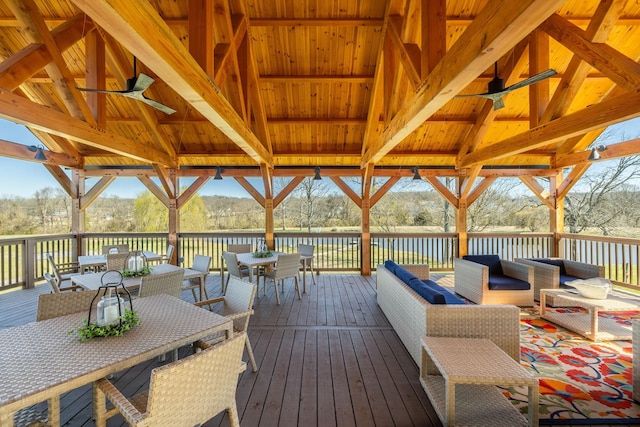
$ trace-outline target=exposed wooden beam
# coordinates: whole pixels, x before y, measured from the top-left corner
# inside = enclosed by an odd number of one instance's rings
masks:
[[[379,188],[375,192],[370,198],[370,207],[372,207],[396,184],[400,177],[396,176],[392,176]]]
[[[94,147],[109,151],[126,157],[147,162],[158,162],[172,167],[174,160],[164,153],[150,147],[143,147],[138,143],[108,131],[92,126],[81,120],[69,117],[68,115],[30,101],[0,88],[0,117],[52,134]]]
[[[640,116],[640,89],[628,93],[588,107],[584,109],[559,118],[547,124],[539,126],[526,132],[511,137],[487,147],[465,155],[460,162],[462,167],[478,163],[483,163],[531,150],[544,145],[571,137],[584,134],[591,131]]]
[[[476,185],[468,196],[464,198],[467,206],[472,205],[490,186],[492,184],[496,181],[498,177],[494,175],[490,176],[486,176],[478,185]]]
[[[203,187],[210,178],[211,177],[205,176],[201,176],[196,179],[184,192],[177,197],[177,208],[179,209],[183,207],[188,201],[192,199],[199,189]]]
[[[566,114],[577,94],[579,89],[587,77],[591,67],[588,63],[583,61],[579,56],[574,54],[571,59],[559,84],[540,120],[540,123],[544,123]],[[627,2],[626,0],[600,1],[592,19],[589,23],[584,36],[590,41],[594,43],[604,43],[614,27],[619,16]]]
[[[274,210],[304,179],[306,177],[300,176],[296,176],[298,177],[293,177],[291,181],[273,198],[273,204]]]
[[[149,176],[144,174],[137,175],[138,179],[166,208],[170,207],[171,200],[167,196],[157,184],[151,180]]]
[[[0,63],[0,87],[13,91],[53,60],[47,48],[43,43],[32,43]],[[63,22],[51,32],[51,34],[59,51],[64,52],[80,40],[88,32],[95,28],[93,22],[89,20],[87,21],[84,14],[78,14],[68,20]],[[52,78],[47,77],[49,84]]]
[[[152,166],[162,186],[168,197],[168,198],[173,199],[178,197],[177,190],[174,185],[175,177],[175,169],[167,170],[161,165],[153,163]]]
[[[373,82],[374,76],[366,75],[259,75],[258,78],[260,83],[294,84],[299,83],[330,84],[367,84]]]
[[[634,139],[619,143],[608,145],[605,151],[600,152],[601,160],[608,160],[630,156],[640,155],[640,138]],[[591,152],[590,150],[586,150],[575,153],[571,153],[566,155],[558,156],[554,167],[561,168],[569,167],[578,164],[587,162]]]
[[[262,178],[263,184],[265,191],[265,196],[264,194],[265,199],[273,199],[272,182],[272,171],[269,167],[264,164],[261,164],[260,167]]]
[[[420,85],[421,79],[421,55],[417,46],[413,44],[404,43],[401,36],[403,16],[393,15],[388,18],[390,22],[387,26],[387,33],[392,41],[404,70],[410,82],[414,89]]]
[[[192,57],[182,43],[165,23],[151,4],[143,0],[97,0],[90,2],[82,0],[71,0],[75,5],[86,13],[98,24],[123,44],[170,87],[219,129],[238,146],[255,160],[257,164],[264,163],[272,167],[273,160],[265,148],[225,98],[221,95],[213,82]]]
[[[311,27],[315,26],[326,27],[379,27],[383,25],[383,20],[379,19],[345,19],[337,18],[325,19],[303,18],[293,19],[277,18],[255,18],[251,19],[251,26],[260,27],[276,27],[280,26],[289,27]]]
[[[604,43],[592,43],[585,32],[578,27],[554,13],[539,27],[589,64],[606,75],[619,86],[627,90],[633,90],[640,87],[640,65],[631,59]]]
[[[591,166],[590,162],[576,165],[558,187],[556,193],[557,199],[564,199],[568,193],[589,168]]]
[[[521,176],[520,179],[538,198],[540,200],[550,209],[555,209],[555,200],[553,195],[546,189],[536,181],[534,177],[528,176]]]
[[[74,158],[64,153],[59,153],[47,150],[45,150],[46,161],[42,162],[34,159],[35,153],[36,152],[30,151],[29,146],[4,140],[0,140],[0,156],[7,157],[27,161],[41,163],[53,166],[62,166],[74,168],[78,168],[82,165],[77,158]]]
[[[261,195],[259,191],[254,188],[243,176],[236,176],[235,179],[264,209],[265,205],[265,197]]]
[[[102,177],[99,181],[92,186],[85,194],[80,196],[79,206],[81,210],[85,210],[90,204],[94,202],[97,198],[115,179],[115,177]]]
[[[362,207],[362,198],[350,187],[339,177],[330,176],[330,178],[339,189],[360,208]]]
[[[60,166],[53,165],[45,163],[44,162],[44,166],[49,172],[53,177],[60,185],[67,194],[72,198],[74,197],[74,191],[72,181],[69,177]]]
[[[434,189],[450,203],[454,208],[458,209],[460,204],[458,199],[445,185],[440,182],[436,176],[431,176],[427,175],[426,177],[424,173],[421,175],[432,185]]]
[[[449,50],[412,97],[408,99],[378,140],[377,144],[364,155],[361,163],[363,166],[370,162],[377,162],[437,111],[510,49],[515,41],[521,40],[565,2],[561,0],[531,0],[514,2],[507,0],[489,2]]]

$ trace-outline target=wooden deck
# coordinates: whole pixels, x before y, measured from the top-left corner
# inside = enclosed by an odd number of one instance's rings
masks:
[[[419,382],[419,371],[377,305],[375,297],[375,276],[345,275],[323,275],[318,276],[317,286],[307,282],[308,292],[299,301],[293,291],[293,284],[289,282],[280,306],[276,305],[273,287],[257,299],[249,333],[259,370],[254,374],[250,368],[241,375],[237,391],[238,409],[243,427],[262,426],[437,426],[441,424]],[[49,291],[44,285],[32,290],[21,290],[0,294],[0,328],[34,321],[37,295]],[[91,386],[85,386],[61,396],[61,423],[66,426],[91,426]],[[127,396],[147,387],[150,370],[162,363],[155,359],[113,376],[113,381]],[[220,295],[220,277],[212,273],[206,282],[210,296]],[[204,426],[229,426],[228,418],[221,415],[208,422]],[[108,426],[124,425],[121,416],[109,420]],[[192,300],[191,292],[183,292],[184,300]],[[182,348],[181,357],[189,354],[189,348]]]

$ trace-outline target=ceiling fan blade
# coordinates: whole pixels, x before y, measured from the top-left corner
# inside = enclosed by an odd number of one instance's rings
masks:
[[[154,81],[154,79],[147,75],[143,73],[140,73],[137,79],[133,88],[133,91],[137,91],[142,92],[148,88]]]
[[[125,94],[126,96],[144,103],[169,115],[175,113],[175,110],[156,101],[146,97],[139,92],[133,92],[135,93]]]
[[[551,69],[547,69],[549,70],[544,71],[512,85],[504,89],[504,91],[507,92],[531,85],[551,77],[557,74],[556,70]]]

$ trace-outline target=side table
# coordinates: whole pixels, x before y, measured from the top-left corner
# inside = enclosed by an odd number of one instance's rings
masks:
[[[426,337],[422,337],[422,360],[420,380],[444,426],[499,426],[527,426],[527,420],[504,396],[495,386],[528,386],[528,426],[538,426],[539,387],[537,379],[490,340],[477,338]]]

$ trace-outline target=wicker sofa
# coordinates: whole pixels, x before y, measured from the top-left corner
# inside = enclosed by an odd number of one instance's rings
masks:
[[[578,279],[586,279],[604,276],[604,267],[593,264],[584,263],[560,258],[533,258],[529,259],[525,258],[519,258],[514,260],[519,263],[525,264],[533,267],[534,271],[534,299],[539,302],[540,289],[556,289],[564,287],[566,282]],[[551,305],[553,301],[548,301]]]
[[[454,259],[454,288],[456,293],[480,305],[493,304],[511,304],[523,307],[529,307],[534,305],[533,284],[533,268],[527,265],[501,259],[496,255],[477,255]]]
[[[513,305],[471,305],[431,304],[423,298],[383,265],[378,265],[376,274],[377,288],[377,302],[418,367],[421,363],[421,337],[426,336],[436,336],[486,338],[490,339],[512,358],[519,362],[520,358],[519,308]],[[405,265],[400,266],[412,272],[420,279],[428,279],[429,274],[428,265]]]

